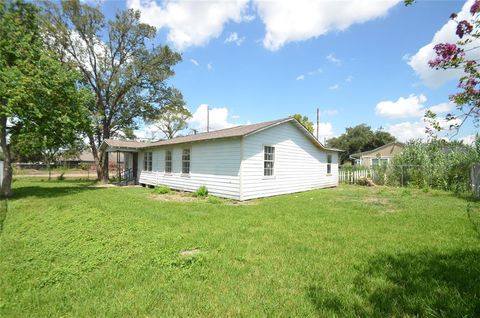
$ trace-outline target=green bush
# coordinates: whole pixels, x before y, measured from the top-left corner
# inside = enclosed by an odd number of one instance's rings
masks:
[[[467,145],[457,142],[446,142],[442,140],[436,140],[428,142],[423,142],[419,140],[408,142],[402,152],[395,156],[386,172],[386,176],[387,184],[395,186],[411,186],[423,189],[440,189],[460,193],[470,191],[471,187],[470,182],[470,176],[471,166],[475,163],[480,162],[480,139],[478,138],[473,146]]]
[[[208,195],[208,190],[206,186],[202,185],[192,194],[195,197],[207,197]]]
[[[167,194],[171,192],[171,189],[167,186],[158,186],[160,187],[156,187],[152,192],[156,194]]]

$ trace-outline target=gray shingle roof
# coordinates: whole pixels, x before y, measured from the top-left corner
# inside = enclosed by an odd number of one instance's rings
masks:
[[[138,149],[159,146],[179,144],[225,138],[231,138],[245,136],[251,134],[268,127],[285,122],[292,121],[303,127],[295,118],[284,118],[271,121],[248,125],[242,125],[210,132],[198,133],[198,134],[179,137],[171,139],[163,140],[152,142],[126,141],[123,140],[107,139],[104,142],[105,145],[115,148],[119,148]],[[329,149],[325,147],[319,142],[307,131],[308,134],[323,148],[328,150],[339,151],[336,149]]]

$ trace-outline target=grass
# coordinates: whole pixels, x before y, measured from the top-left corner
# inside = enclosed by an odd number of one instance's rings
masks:
[[[143,188],[96,188],[88,181],[22,181],[15,181],[16,198],[9,201],[9,209],[0,238],[0,317],[32,316],[39,317],[63,316],[334,316],[387,317],[401,316],[462,317],[480,316],[480,235],[478,229],[480,203],[437,191],[425,193],[421,190],[344,186],[258,200],[248,204],[233,204],[227,199],[194,199],[190,201],[156,200],[152,190]]]

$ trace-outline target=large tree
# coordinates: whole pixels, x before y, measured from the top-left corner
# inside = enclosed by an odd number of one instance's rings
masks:
[[[107,183],[108,179],[108,154],[99,147],[106,138],[128,135],[137,127],[139,120],[153,119],[168,100],[170,88],[166,84],[166,80],[174,74],[172,67],[181,60],[180,54],[172,51],[168,46],[154,45],[153,41],[156,33],[156,28],[140,22],[140,12],[133,10],[118,12],[113,20],[107,21],[97,6],[93,7],[78,0],[63,0],[58,7],[53,3],[46,3],[46,17],[48,21],[48,34],[52,47],[57,47],[63,56],[63,61],[81,72],[85,83],[95,95],[95,101],[89,110],[90,127],[86,132],[93,155],[97,164],[97,177]]]
[[[84,123],[85,114],[83,111],[89,96],[78,85],[78,75],[58,61],[58,56],[46,47],[41,30],[38,9],[34,4],[20,1],[8,1],[0,0],[0,142],[2,151],[4,155],[4,173],[2,183],[2,194],[8,197],[13,194],[11,189],[12,175],[12,149],[23,140],[32,140],[33,136],[40,137],[48,144],[61,141],[65,146],[77,138],[77,132]]]
[[[182,94],[177,89],[172,89],[170,94],[169,101],[160,111],[156,117],[154,121],[154,125],[164,134],[167,139],[171,139],[175,137],[178,132],[185,130],[188,126],[188,120],[192,115],[186,107]]]
[[[355,153],[371,150],[391,142],[395,141],[395,137],[381,129],[374,131],[367,124],[361,124],[354,127],[346,128],[346,132],[338,137],[332,138],[326,141],[328,146],[344,150],[340,155],[341,164],[350,159],[350,156]]]

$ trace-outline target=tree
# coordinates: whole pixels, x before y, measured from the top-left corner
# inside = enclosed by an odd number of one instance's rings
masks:
[[[173,88],[169,98],[170,102],[163,107],[160,111],[157,117],[154,122],[155,126],[163,133],[164,133],[167,139],[173,139],[177,133],[187,128],[188,126],[188,119],[192,116],[189,110],[185,107],[185,103],[182,94],[177,90]]]
[[[361,124],[354,127],[346,128],[346,132],[338,137],[332,138],[326,141],[328,146],[344,150],[340,155],[340,159],[341,163],[350,160],[350,156],[355,153],[371,150],[379,147],[396,140],[390,133],[386,132],[381,129],[374,131],[370,127],[365,124]]]
[[[17,1],[8,1],[0,0],[0,138],[1,148],[5,158],[4,165],[4,174],[2,182],[2,194],[7,197],[13,194],[11,187],[12,177],[12,149],[28,139],[32,148],[32,136],[40,137],[49,145],[60,141],[66,144],[76,138],[78,130],[84,123],[85,113],[82,112],[89,96],[77,86],[78,74],[66,68],[58,61],[58,57],[46,48],[40,26],[39,10],[34,4]]]
[[[290,117],[292,117],[298,120],[309,132],[313,134],[314,132],[314,126],[313,122],[309,121],[309,119],[307,116],[303,116],[300,114],[295,114]]]
[[[152,120],[169,99],[163,97],[168,95],[170,90],[165,81],[174,74],[172,67],[181,60],[180,54],[174,52],[167,46],[156,46],[152,44],[156,33],[156,28],[140,22],[140,12],[133,10],[118,12],[113,20],[106,21],[98,7],[92,7],[77,0],[63,0],[60,6],[50,2],[46,3],[45,8],[48,34],[52,47],[58,47],[64,63],[80,71],[84,82],[94,94],[95,100],[89,109],[90,128],[85,131],[96,162],[98,179],[108,182],[108,153],[99,147],[105,139],[117,136],[131,137],[133,130],[137,128],[139,120]]]
[[[455,43],[439,43],[434,46],[436,58],[429,62],[429,67],[437,69],[459,69],[463,70],[464,74],[459,80],[458,88],[461,90],[458,93],[450,95],[448,98],[456,104],[456,111],[446,115],[445,119],[446,125],[441,125],[436,114],[431,111],[426,111],[426,115],[433,128],[427,128],[427,132],[433,135],[437,131],[444,129],[455,129],[458,131],[468,119],[472,119],[477,128],[480,122],[480,74],[479,61],[475,56],[479,54],[476,51],[480,49],[478,42],[480,38],[480,0],[475,0],[470,9],[470,18],[459,21],[457,14],[453,13],[450,17],[457,24],[456,31],[456,35],[459,40]],[[413,0],[405,0],[405,5],[409,5],[416,1]]]

